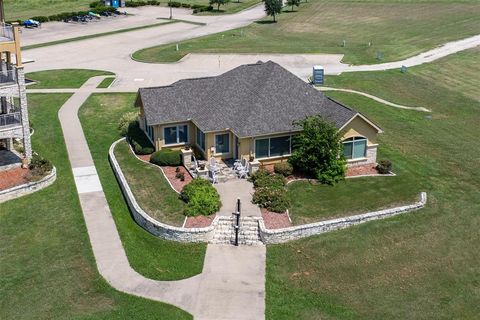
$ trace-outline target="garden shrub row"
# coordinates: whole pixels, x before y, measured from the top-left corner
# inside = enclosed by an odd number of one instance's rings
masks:
[[[286,180],[283,175],[277,174],[273,174],[265,169],[261,169],[251,175],[250,180],[254,185],[255,189],[253,196],[252,202],[263,208],[264,208],[272,212],[283,213],[287,210],[290,205],[290,202],[287,196],[287,191],[285,187],[286,183]]]
[[[121,116],[118,127],[118,129],[121,135],[126,137],[128,141],[137,155],[145,155],[154,153],[154,148],[152,144],[139,125],[137,112],[129,112]]]
[[[53,15],[47,16],[35,16],[30,19],[32,19],[37,21],[41,23],[43,23],[51,21],[62,21],[66,19],[68,19],[75,16],[84,16],[88,15],[89,12],[93,12],[97,14],[100,14],[106,12],[115,12],[116,10],[115,8],[104,6],[100,6],[92,8],[88,11],[69,12],[65,12]],[[23,24],[23,21],[19,20],[17,20],[18,23]]]
[[[221,206],[220,196],[217,191],[209,181],[201,178],[197,178],[184,187],[181,193],[180,198],[187,203],[184,213],[187,216],[196,216],[203,215],[207,216],[215,213],[220,210]]]
[[[160,1],[154,0],[150,0],[148,1],[126,1],[125,4],[126,7],[137,7],[150,5],[153,6],[158,6],[162,3]]]
[[[274,172],[281,175],[285,177],[291,176],[293,173],[293,167],[290,163],[286,162],[282,162],[274,165]]]
[[[48,160],[44,158],[37,154],[33,154],[29,167],[31,175],[31,180],[33,181],[37,181],[44,177],[52,171],[53,167],[52,163]]]
[[[150,162],[157,165],[162,166],[179,166],[182,164],[181,159],[181,155],[180,151],[176,150],[163,149],[154,153],[153,153],[150,159]]]

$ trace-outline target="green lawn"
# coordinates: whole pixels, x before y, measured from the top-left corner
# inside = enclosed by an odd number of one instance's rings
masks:
[[[328,53],[345,54],[344,62],[353,64],[368,63],[378,63],[377,53],[381,53],[384,61],[393,61],[414,55],[449,41],[461,39],[480,33],[480,6],[478,1],[469,0],[435,1],[408,0],[403,1],[385,0],[355,1],[341,0],[337,1],[319,0],[312,0],[307,3],[303,2],[296,12],[286,12],[280,15],[278,23],[269,23],[272,18],[266,18],[245,28],[220,33],[181,42],[179,51],[175,51],[175,43],[141,50],[134,53],[134,59],[150,62],[176,62],[188,53]],[[342,40],[346,40],[346,47],[342,47]]]
[[[183,213],[184,209],[184,202],[180,199],[178,194],[171,188],[163,174],[158,167],[143,163],[134,157],[127,143],[123,142],[118,144],[115,150],[115,155],[134,195],[140,206],[152,217],[161,222],[176,226],[182,226],[185,218]]]
[[[108,151],[112,143],[120,138],[117,127],[120,118],[125,112],[134,111],[133,107],[136,94],[96,94],[91,96],[81,108],[79,114],[92,155],[106,196],[131,265],[138,271],[149,278],[170,280],[174,280],[189,277],[202,272],[206,244],[183,244],[162,240],[149,234],[134,222],[131,216],[108,160]]]
[[[385,132],[380,139],[380,158],[391,158],[401,180],[403,175],[408,176],[415,192],[420,189],[428,192],[429,200],[426,208],[416,212],[282,245],[269,246],[267,254],[267,319],[476,319],[480,311],[480,277],[478,245],[480,241],[480,203],[477,198],[480,187],[479,127],[480,119],[480,102],[478,98],[480,83],[479,48],[448,57],[435,63],[412,68],[404,75],[398,71],[346,74],[336,77],[327,77],[328,84],[365,91],[390,100],[409,105],[424,106],[433,110],[431,119],[425,113],[392,108],[357,95],[344,93],[328,93],[333,97],[357,109],[382,126]],[[365,191],[351,194],[352,198],[363,197]]]
[[[304,181],[295,182],[288,185],[288,193],[291,203],[289,211],[290,216],[294,224],[305,224],[333,218],[341,217],[409,204],[418,201],[421,188],[421,181],[417,181],[416,177],[409,174],[409,169],[406,167],[395,170],[399,175],[394,177],[384,177],[362,178],[349,179],[334,186],[319,185]]]
[[[98,88],[109,88],[109,87],[115,80],[115,78],[113,77],[109,78],[106,78],[103,80],[102,81],[97,87]]]
[[[32,137],[33,149],[51,160],[57,168],[57,180],[52,186],[28,196],[0,204],[0,297],[0,319],[159,319],[159,315],[165,319],[192,319],[191,315],[171,306],[123,294],[111,288],[97,272],[75,187],[57,114],[59,108],[70,96],[63,94],[29,95],[29,108],[30,116],[35,125],[35,133]],[[120,229],[131,229],[132,233],[131,247],[136,243],[139,256],[143,254],[142,259],[151,261],[151,269],[163,267],[163,272],[157,273],[166,277],[183,277],[186,273],[176,269],[175,261],[185,262],[179,257],[182,252],[189,254],[195,253],[186,247],[165,242],[143,235],[139,227],[133,224],[127,213],[121,212],[130,219],[117,219],[117,224],[121,223]],[[118,202],[123,201],[118,194]],[[178,250],[172,250],[176,245]]]
[[[110,75],[114,75],[113,73],[105,71],[78,69],[63,69],[59,70],[53,70],[33,72],[26,74],[26,78],[38,82],[37,84],[33,84],[28,86],[29,89],[49,89],[72,88],[79,88],[90,78],[95,76]]]

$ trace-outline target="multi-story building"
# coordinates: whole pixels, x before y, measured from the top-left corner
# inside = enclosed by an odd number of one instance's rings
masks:
[[[32,153],[30,138],[30,132],[27,105],[27,100],[25,82],[24,69],[22,65],[22,59],[20,45],[19,26],[5,23],[5,19],[3,9],[3,0],[0,0],[0,166],[8,164],[12,162],[21,162],[22,158],[28,161],[31,159]],[[14,140],[18,139],[23,142],[22,154],[18,157],[19,154],[13,150]]]

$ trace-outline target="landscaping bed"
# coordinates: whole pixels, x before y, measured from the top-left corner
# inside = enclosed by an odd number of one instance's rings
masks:
[[[30,169],[23,169],[20,167],[9,169],[9,170],[0,171],[0,191],[1,191],[30,182],[31,174]]]
[[[287,213],[278,213],[272,212],[262,207],[261,211],[264,222],[267,229],[278,229],[290,227],[292,225],[289,218]]]

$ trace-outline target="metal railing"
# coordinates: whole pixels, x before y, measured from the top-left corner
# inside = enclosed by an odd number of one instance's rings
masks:
[[[14,125],[21,124],[21,113],[19,112],[14,112],[16,113],[12,113],[4,114],[0,115],[0,127]]]
[[[11,41],[15,40],[14,39],[14,37],[13,26],[5,24],[3,25],[0,24],[0,42]]]
[[[15,69],[9,69],[11,70],[6,69],[4,70],[0,70],[0,84],[13,83],[15,83],[17,80],[17,74]]]

